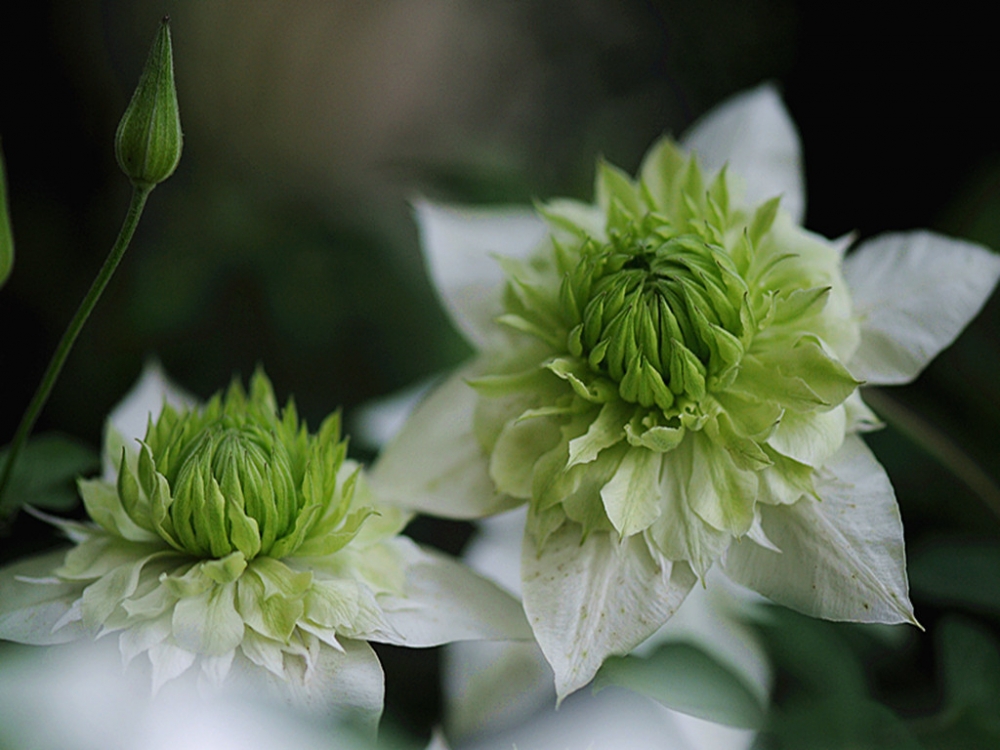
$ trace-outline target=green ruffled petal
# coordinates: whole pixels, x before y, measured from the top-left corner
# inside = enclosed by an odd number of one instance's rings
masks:
[[[658,518],[662,511],[661,495],[659,482],[663,457],[659,453],[641,448],[631,448],[626,453],[612,479],[601,488],[601,498],[609,519],[620,536],[629,537],[646,529]]]

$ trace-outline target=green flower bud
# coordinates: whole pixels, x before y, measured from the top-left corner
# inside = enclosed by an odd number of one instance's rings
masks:
[[[117,129],[115,144],[116,158],[122,170],[136,186],[151,187],[165,180],[174,172],[180,159],[182,148],[182,136],[174,77],[171,39],[169,29],[169,18],[165,16],[156,35],[137,87]]]

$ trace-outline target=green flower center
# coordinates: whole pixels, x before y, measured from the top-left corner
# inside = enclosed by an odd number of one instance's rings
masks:
[[[329,555],[348,544],[372,510],[366,507],[351,508],[355,478],[339,482],[337,478],[346,458],[346,441],[341,440],[339,413],[330,414],[313,436],[299,420],[291,400],[279,415],[271,385],[260,370],[253,377],[249,396],[235,380],[224,397],[216,396],[202,408],[179,412],[166,405],[157,420],[149,425],[133,472],[125,452],[120,463],[117,491],[124,510],[139,527],[156,534],[175,549],[202,559],[223,559],[238,552],[246,562],[262,555],[280,559],[296,553]]]
[[[567,346],[569,353],[587,360],[591,368],[616,382],[622,399],[646,407],[655,405],[666,411],[678,409],[683,401],[699,401],[710,386],[733,375],[744,353],[746,285],[737,272],[728,253],[694,235],[665,236],[667,227],[640,237],[617,235],[605,246],[590,243],[583,248],[580,264],[563,282],[562,299],[583,302],[573,305],[564,304],[564,311],[581,310],[579,321],[569,331]]]
[[[292,529],[299,511],[288,452],[274,436],[254,425],[229,426],[224,419],[207,427],[188,445],[172,483],[174,499],[168,511],[181,543],[188,552],[201,557],[221,557],[240,547],[237,537],[246,531],[245,526],[253,527],[260,539],[261,553],[266,554],[275,540]],[[242,510],[240,523],[233,520],[234,505]],[[232,509],[225,513],[227,504]]]

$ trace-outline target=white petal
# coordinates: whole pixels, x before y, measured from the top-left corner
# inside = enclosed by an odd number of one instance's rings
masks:
[[[520,724],[540,707],[554,705],[556,696],[553,685],[553,673],[535,641],[470,641],[451,644],[444,650],[443,685],[449,734],[457,740],[484,736],[514,725]]]
[[[793,609],[824,619],[888,623],[915,622],[908,597],[902,525],[899,510],[887,474],[859,437],[851,435],[820,474],[816,486],[821,502],[806,496],[791,506],[762,506],[763,527],[770,539],[783,551],[779,554],[765,549],[746,539],[733,544],[727,553],[725,570],[731,578]]]
[[[568,698],[557,711],[538,711],[535,716],[499,736],[490,737],[468,746],[472,750],[511,750],[511,748],[561,750],[746,750],[753,742],[756,733],[748,730],[739,730],[692,718],[667,709],[652,699],[622,688],[610,687],[595,693],[582,691]]]
[[[827,412],[808,413],[789,410],[785,412],[775,431],[768,440],[769,445],[782,454],[808,466],[819,467],[839,449],[843,441],[846,429],[846,409],[842,404]]]
[[[696,585],[677,612],[668,622],[633,652],[645,656],[662,643],[683,641],[693,643],[721,661],[738,675],[752,688],[762,705],[767,704],[771,683],[771,668],[764,648],[748,620],[752,607],[767,601],[758,594],[729,580],[716,565],[712,567],[705,579],[705,585]]]
[[[181,598],[174,607],[172,624],[173,634],[178,645],[202,655],[218,656],[236,648],[244,638],[244,622],[235,605],[236,582],[224,584],[216,584],[202,594]]]
[[[144,438],[149,418],[157,419],[165,402],[177,408],[193,407],[197,403],[197,399],[171,381],[157,360],[148,360],[138,381],[126,395],[114,408],[108,417],[105,428],[103,467],[103,479],[113,482],[117,476],[122,446],[131,452],[137,452],[136,440]]]
[[[516,509],[484,519],[478,523],[478,529],[464,551],[462,560],[473,569],[519,597],[521,591],[520,560],[521,542],[526,521],[527,506],[522,506]]]
[[[457,371],[417,407],[401,431],[388,445],[374,465],[369,476],[369,485],[380,501],[436,515],[457,518],[474,518],[510,508],[518,502],[498,494],[488,474],[488,464],[473,430],[473,414],[478,394],[464,381],[475,373],[475,363]]]
[[[353,444],[379,449],[391,440],[401,429],[409,416],[437,382],[436,376],[362,405],[352,416],[349,433]]]
[[[681,142],[684,147],[697,152],[703,164],[711,170],[716,170],[728,163],[729,173],[742,178],[746,184],[746,202],[753,205],[778,195],[782,196],[781,204],[797,224],[801,224],[805,209],[805,200],[800,142],[796,129],[775,88],[768,83],[728,99],[701,118],[685,135]]]
[[[365,641],[342,639],[343,652],[321,644],[307,674],[304,658],[285,656],[284,677],[280,677],[243,659],[237,659],[234,663],[227,681],[254,690],[264,689],[271,697],[289,704],[294,708],[318,717],[351,715],[374,728],[382,711],[384,692],[384,678],[381,666],[374,652]]]
[[[147,652],[152,665],[152,690],[155,695],[164,684],[176,678],[188,670],[195,661],[196,655],[191,652],[165,641],[151,647]]]
[[[65,643],[82,637],[85,632],[77,617],[62,627],[57,627],[81,596],[85,584],[69,583],[42,583],[19,580],[23,578],[47,580],[63,562],[65,549],[24,560],[0,569],[0,638],[17,642],[38,645]]]
[[[872,384],[900,384],[914,379],[930,360],[951,343],[984,305],[1000,276],[1000,257],[981,246],[924,231],[886,234],[864,243],[844,261],[844,275],[853,296],[855,312],[862,320],[862,334],[859,348],[849,365],[850,372]]]
[[[696,579],[686,562],[672,563],[664,558],[654,559],[640,534],[618,543],[609,533],[593,533],[581,543],[580,527],[568,522],[547,540],[540,555],[533,539],[527,534],[522,547],[522,575],[525,611],[537,639],[555,673],[557,694],[562,698],[588,683],[608,655],[627,653],[664,623],[680,605]]]
[[[383,596],[378,599],[387,620],[401,637],[386,636],[385,641],[413,647],[431,646],[457,640],[482,639],[531,639],[531,632],[519,603],[509,594],[456,561],[431,550],[421,548],[403,537],[396,540],[407,561],[405,596]]]
[[[499,265],[490,255],[525,258],[545,236],[547,225],[529,208],[465,208],[442,206],[419,200],[414,207],[421,243],[431,278],[447,310],[458,328],[474,346],[481,349],[498,331],[493,321],[499,313],[504,276]]]

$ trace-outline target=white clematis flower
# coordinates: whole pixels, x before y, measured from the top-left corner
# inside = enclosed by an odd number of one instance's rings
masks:
[[[78,483],[92,524],[50,518],[76,546],[12,564],[0,572],[0,637],[25,643],[50,644],[115,633],[125,663],[144,653],[151,663],[153,691],[197,664],[204,682],[218,685],[233,671],[241,681],[268,686],[296,704],[322,712],[358,711],[372,721],[381,713],[384,675],[369,641],[424,647],[469,638],[523,638],[531,635],[517,601],[466,568],[399,535],[410,513],[378,504],[359,466],[347,458],[337,414],[326,419],[315,436],[308,433],[291,402],[279,411],[268,379],[258,371],[247,394],[238,382],[202,407],[172,387],[154,366],[111,418],[107,427],[105,477]]]
[[[715,565],[733,580],[807,614],[828,619],[886,623],[915,622],[907,588],[901,519],[888,476],[857,434],[878,423],[861,399],[858,385],[907,383],[959,333],[985,302],[1000,275],[1000,258],[979,246],[926,232],[885,235],[863,243],[845,258],[846,242],[832,242],[800,228],[804,201],[796,131],[773,88],[764,85],[721,105],[677,144],[666,138],[651,147],[635,180],[608,164],[599,164],[594,205],[561,199],[530,209],[468,210],[418,203],[416,213],[428,267],[448,311],[480,354],[423,401],[371,471],[373,488],[388,501],[431,514],[473,518],[528,504],[520,567],[524,607],[562,698],[590,681],[607,655],[627,653],[672,616],[696,582]]]

